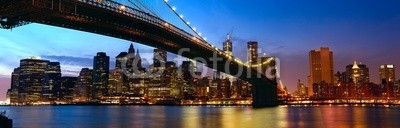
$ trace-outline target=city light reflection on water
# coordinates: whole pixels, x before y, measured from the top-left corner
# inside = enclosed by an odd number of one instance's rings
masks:
[[[155,127],[159,128],[168,127],[179,128],[177,127],[190,128],[200,128],[204,127],[219,128],[244,128],[289,127],[390,127],[400,127],[400,123],[396,120],[400,115],[399,107],[348,106],[287,106],[271,108],[255,109],[248,107],[212,107],[190,106],[181,107],[179,106],[22,106],[18,107],[6,106],[1,106],[0,110],[7,110],[9,117],[13,119],[15,128],[78,128],[86,127],[105,128],[127,128],[132,127],[136,128],[147,127]]]

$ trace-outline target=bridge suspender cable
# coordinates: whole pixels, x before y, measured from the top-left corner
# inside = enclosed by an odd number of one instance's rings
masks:
[[[152,15],[157,17],[160,18],[160,16],[159,16],[151,9],[144,4],[139,0],[134,0],[138,3],[140,3],[138,4],[145,8],[148,12],[152,14]],[[127,0],[131,3],[134,4],[131,0]],[[135,6],[137,6],[136,4]]]
[[[130,0],[128,0],[128,2],[135,6],[137,8],[141,11],[145,12],[145,10],[144,10],[136,4]]]
[[[195,28],[189,25],[189,22],[188,22],[184,20],[182,15],[178,14],[175,10],[176,10],[176,8],[171,6],[168,2],[168,0],[163,0],[163,1],[176,16],[178,16],[179,19],[183,22],[184,22],[184,24],[188,27],[198,36],[199,36],[202,41],[207,42],[205,43],[212,45],[205,40],[207,39],[200,34],[202,33],[197,32]]]

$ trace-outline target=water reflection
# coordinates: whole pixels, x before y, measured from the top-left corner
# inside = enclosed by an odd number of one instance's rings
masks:
[[[282,107],[259,109],[254,109],[250,107],[182,107],[176,106],[172,107],[156,106],[55,106],[34,106],[26,107],[0,107],[0,110],[7,110],[10,117],[14,119],[15,127],[20,128],[83,128],[81,127],[89,128],[93,127],[98,128],[143,128],[148,127],[165,128],[177,128],[181,127],[186,128],[201,128],[205,127],[232,128],[242,128],[291,127],[362,127],[400,127],[400,123],[396,120],[400,115],[400,109],[396,107],[371,107],[339,106],[297,107]]]

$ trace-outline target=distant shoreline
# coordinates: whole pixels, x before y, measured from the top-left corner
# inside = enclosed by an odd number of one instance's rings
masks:
[[[46,104],[44,105],[0,105],[1,106],[11,106],[16,107],[35,106],[183,106],[181,107],[190,106],[198,106],[217,107],[249,107],[253,106],[249,104],[245,105],[226,105],[206,104],[200,104],[180,105],[172,105],[152,104]],[[307,103],[291,104],[286,103],[282,104],[279,104],[278,107],[281,106],[400,106],[400,104],[393,104],[373,103]]]

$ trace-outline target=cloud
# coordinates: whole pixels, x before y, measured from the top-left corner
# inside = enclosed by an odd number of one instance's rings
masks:
[[[6,66],[0,64],[0,78],[10,78],[11,74],[13,70],[13,69],[10,68]]]
[[[87,67],[91,67],[93,63],[93,59],[89,58],[80,57],[68,56],[64,56],[48,55],[43,55],[41,56],[44,60],[45,59],[52,61],[60,62],[61,64],[68,65],[77,65]]]

